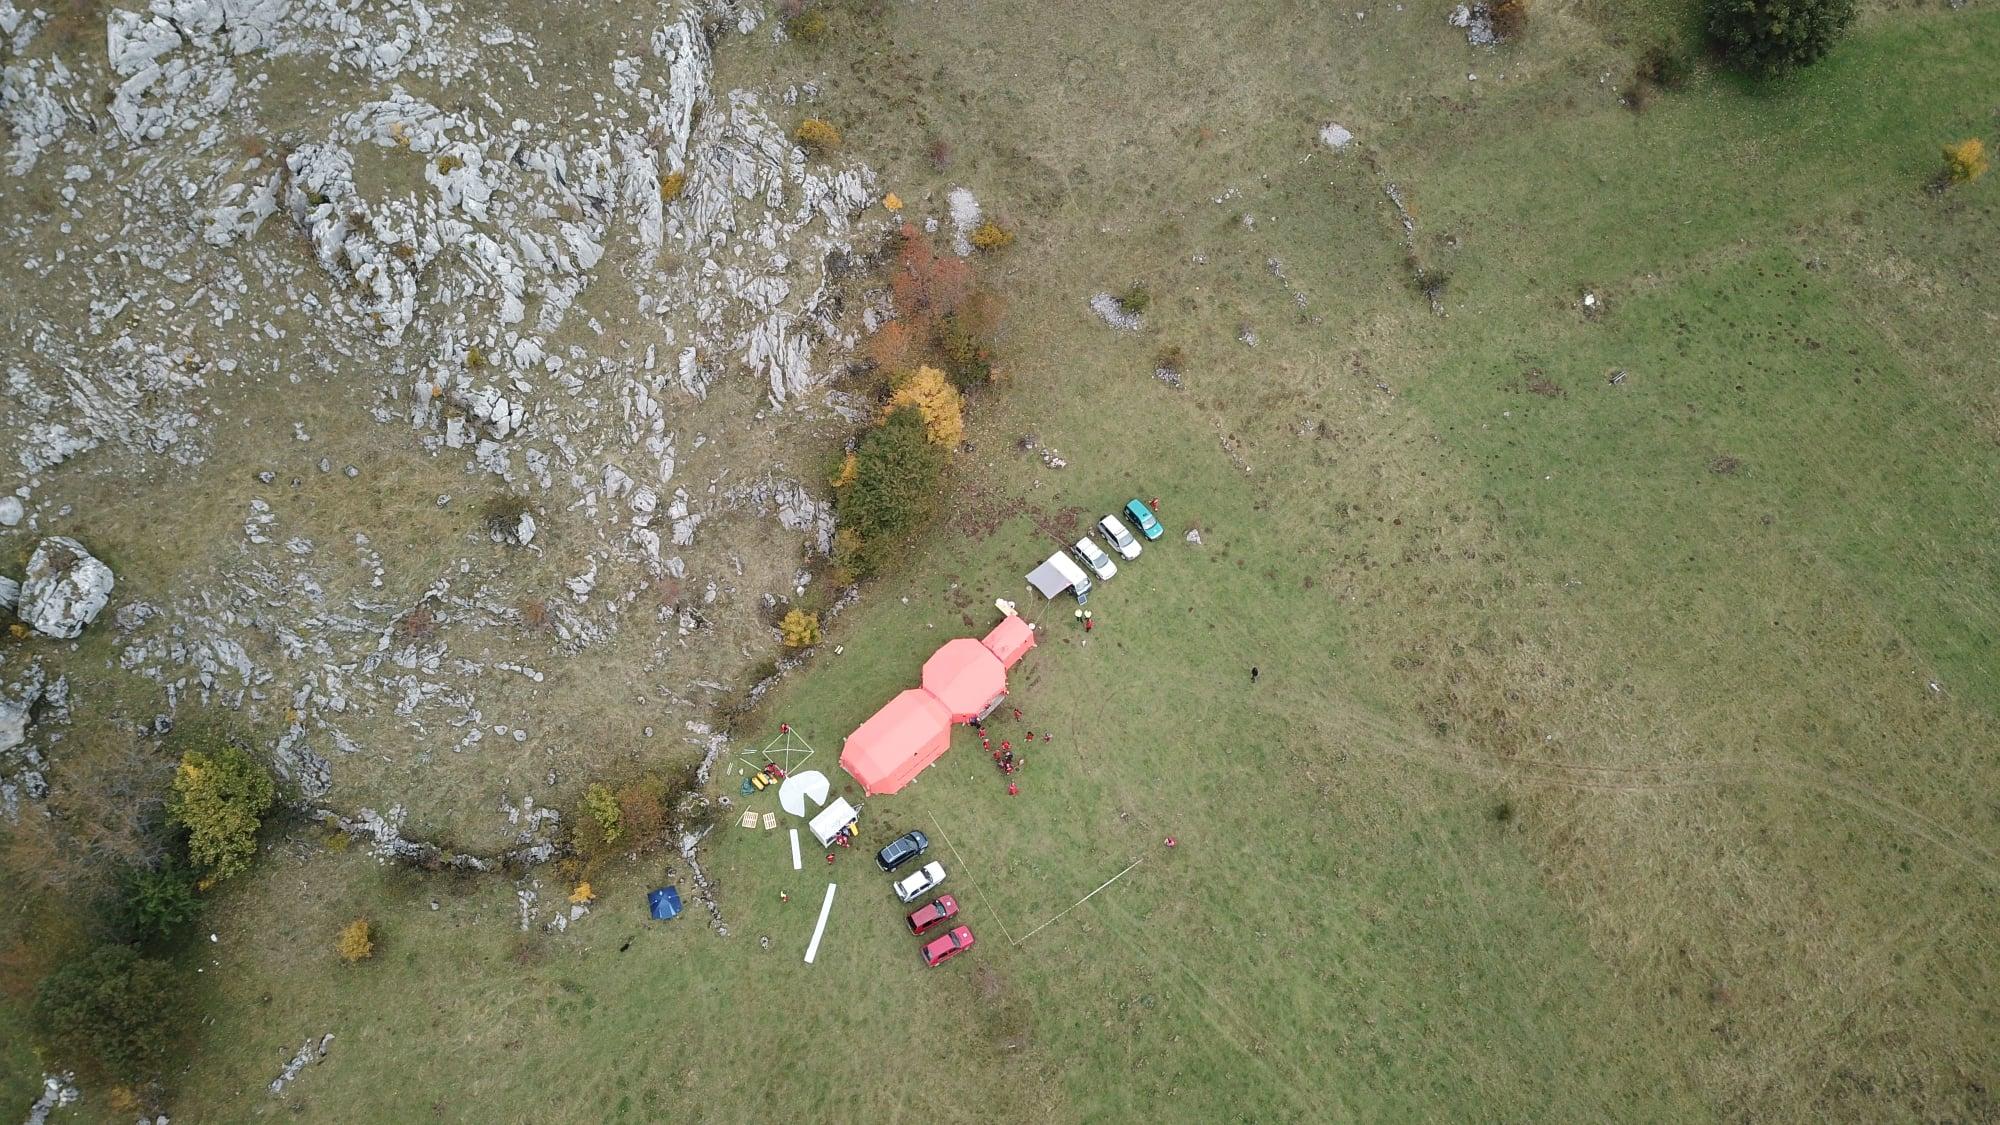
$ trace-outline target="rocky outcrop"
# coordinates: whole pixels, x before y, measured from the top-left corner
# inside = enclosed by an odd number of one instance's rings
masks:
[[[74,539],[59,536],[42,539],[31,556],[21,588],[16,612],[21,621],[46,636],[62,639],[76,638],[107,604],[116,579],[112,571]]]

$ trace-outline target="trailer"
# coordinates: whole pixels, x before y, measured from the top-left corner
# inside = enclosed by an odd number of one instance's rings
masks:
[[[808,825],[809,830],[822,847],[830,847],[843,830],[851,828],[857,823],[858,813],[844,798],[836,798],[810,819]]]

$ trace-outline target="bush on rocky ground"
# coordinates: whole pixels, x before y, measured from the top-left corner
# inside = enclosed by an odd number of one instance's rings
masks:
[[[811,156],[824,156],[840,148],[844,139],[842,133],[832,122],[819,118],[806,118],[795,128],[793,140]]]
[[[930,441],[921,418],[915,410],[898,410],[889,414],[879,426],[864,435],[857,447],[854,481],[836,492],[836,505],[843,528],[853,534],[856,545],[851,563],[858,574],[876,573],[906,538],[929,518],[947,461],[947,452]]]
[[[168,808],[170,820],[187,829],[189,854],[206,872],[205,883],[229,877],[246,869],[256,853],[256,837],[264,814],[276,800],[275,785],[269,770],[239,746],[217,739],[183,753],[174,777]]]
[[[785,615],[780,625],[780,629],[785,646],[793,648],[805,648],[818,644],[821,636],[819,622],[815,616],[795,607]]]
[[[927,438],[931,443],[948,449],[956,447],[964,438],[963,397],[941,371],[926,365],[898,382],[882,412],[885,417],[901,410],[914,410],[922,422]]]

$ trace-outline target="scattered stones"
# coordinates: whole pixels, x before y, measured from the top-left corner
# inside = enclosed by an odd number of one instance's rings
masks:
[[[325,1059],[335,1034],[329,1032],[317,1039],[307,1039],[285,1066],[277,1078],[269,1084],[268,1089],[272,1095],[281,1094],[286,1086],[297,1078],[306,1067]]]
[[[54,1109],[71,1105],[79,1100],[81,1093],[74,1083],[74,1074],[66,1072],[59,1075],[43,1074],[41,1092],[29,1109],[24,1125],[45,1125]]]
[[[947,199],[953,230],[953,252],[962,257],[968,257],[973,250],[970,240],[971,232],[981,223],[982,207],[972,192],[962,187],[953,187],[948,194]]]
[[[1484,5],[1469,6],[1461,4],[1454,7],[1449,16],[1451,26],[1463,29],[1469,44],[1473,46],[1491,46],[1498,43],[1499,38],[1494,29],[1489,9]],[[1468,79],[1474,79],[1474,75],[1468,75]]]
[[[17,617],[44,636],[70,640],[80,635],[106,605],[116,580],[110,568],[93,556],[76,540],[61,536],[41,539],[30,559],[20,590]]]
[[[1106,324],[1121,331],[1140,331],[1144,325],[1143,316],[1126,311],[1116,296],[1108,292],[1100,292],[1089,298],[1089,305]]]

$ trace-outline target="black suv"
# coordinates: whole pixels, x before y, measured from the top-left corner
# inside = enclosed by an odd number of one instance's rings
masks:
[[[928,847],[928,839],[920,830],[913,830],[891,842],[879,851],[876,858],[879,865],[884,872],[891,872],[926,851]]]

